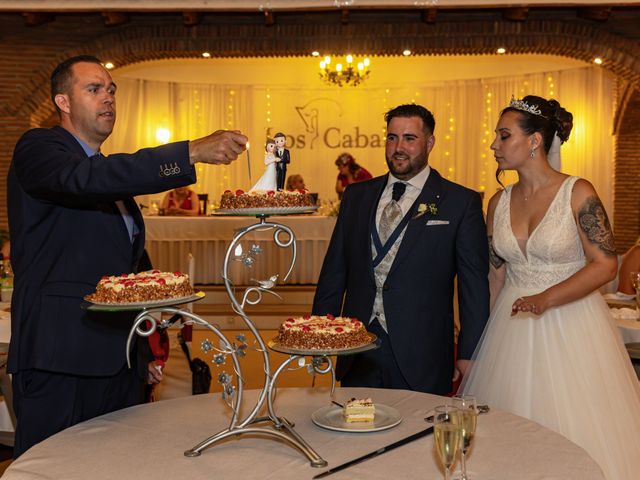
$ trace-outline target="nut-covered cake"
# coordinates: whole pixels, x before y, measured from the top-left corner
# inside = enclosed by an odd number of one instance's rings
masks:
[[[281,345],[286,347],[307,350],[328,350],[354,348],[371,343],[371,337],[360,320],[344,317],[335,317],[328,315],[326,316],[307,316],[287,319],[279,328],[279,333],[275,340]]]
[[[103,276],[97,285],[95,293],[86,296],[85,299],[92,302],[116,304],[164,300],[187,297],[194,294],[188,275],[178,272],[173,273],[156,270],[152,270],[135,274],[131,273],[118,276]]]
[[[360,399],[352,398],[344,404],[344,408],[343,412],[344,418],[347,423],[366,422],[373,422],[375,418],[375,406],[371,398]]]
[[[286,191],[258,190],[246,192],[242,190],[237,190],[233,192],[227,189],[222,196],[220,204],[221,209],[275,208],[292,207],[310,207],[315,205],[313,198],[306,190]]]

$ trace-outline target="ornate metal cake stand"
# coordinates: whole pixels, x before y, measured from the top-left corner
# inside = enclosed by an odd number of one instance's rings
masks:
[[[299,368],[306,367],[311,374],[322,374],[331,373],[332,379],[331,395],[335,388],[335,377],[333,363],[329,355],[357,353],[349,350],[325,352],[305,351],[295,352],[273,348],[291,354],[272,374],[267,346],[253,323],[244,310],[245,305],[257,305],[266,293],[280,297],[271,290],[277,283],[278,273],[267,279],[256,281],[256,286],[247,287],[239,300],[236,296],[236,290],[229,277],[229,265],[234,261],[239,261],[246,267],[251,267],[262,250],[259,245],[253,243],[247,253],[243,253],[241,242],[247,234],[256,231],[273,231],[273,240],[279,248],[291,248],[291,262],[283,281],[289,278],[296,260],[296,245],[294,232],[285,225],[267,221],[270,213],[255,214],[259,222],[238,230],[226,252],[223,267],[223,281],[233,309],[242,319],[255,338],[255,348],[262,356],[264,372],[264,382],[255,406],[244,418],[240,418],[240,409],[243,397],[244,382],[240,361],[249,347],[245,338],[241,335],[230,341],[219,328],[190,312],[173,306],[165,306],[145,309],[136,318],[127,343],[127,359],[129,359],[130,344],[134,334],[150,336],[157,327],[164,328],[182,318],[182,324],[196,324],[205,327],[218,337],[219,347],[206,339],[200,346],[205,353],[213,352],[213,364],[219,367],[225,366],[227,357],[231,357],[233,371],[236,377],[234,386],[233,375],[223,371],[217,377],[222,386],[222,396],[232,410],[231,422],[227,428],[211,436],[183,453],[189,457],[199,456],[203,450],[225,439],[248,434],[274,437],[299,450],[314,467],[325,467],[327,463],[294,429],[294,424],[276,413],[274,405],[276,381],[282,372],[294,365]],[[158,319],[162,313],[173,315],[169,320]],[[267,408],[266,416],[257,416],[266,404]],[[311,357],[309,364],[305,357]]]

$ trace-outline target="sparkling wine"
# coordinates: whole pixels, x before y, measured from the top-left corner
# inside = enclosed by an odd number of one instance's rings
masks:
[[[640,287],[640,272],[631,272],[630,276],[631,278],[632,287],[637,291]]]
[[[441,461],[447,470],[454,464],[460,443],[460,429],[456,424],[450,423],[439,423],[434,426],[436,449]]]
[[[467,409],[459,411],[460,421],[460,426],[462,442],[462,448],[465,453],[470,447],[474,437],[476,429],[477,419],[477,414],[475,410]]]

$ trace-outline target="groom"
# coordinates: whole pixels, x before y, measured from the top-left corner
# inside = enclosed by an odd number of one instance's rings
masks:
[[[331,314],[359,318],[380,340],[379,348],[358,354],[338,357],[337,375],[343,386],[354,386],[407,389],[445,395],[452,391],[452,381],[463,375],[484,328],[489,313],[488,250],[480,196],[473,191],[444,179],[428,163],[428,156],[435,143],[433,115],[424,107],[413,104],[399,106],[387,112],[386,160],[390,173],[371,180],[350,185],[344,193],[337,222],[322,268],[313,305],[313,313],[319,315]],[[456,275],[461,325],[456,354],[454,346],[453,294]]]
[[[290,154],[289,150],[285,148],[286,138],[285,133],[278,132],[274,138],[276,145],[276,156],[279,160],[276,162],[277,184],[277,190],[284,190],[287,166],[290,162]]]

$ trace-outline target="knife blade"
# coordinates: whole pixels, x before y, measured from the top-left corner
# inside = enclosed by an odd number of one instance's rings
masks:
[[[369,459],[376,457],[401,446],[405,445],[416,440],[427,436],[433,433],[434,427],[430,427],[385,446],[339,465],[323,472],[313,477],[314,480],[326,477]]]

